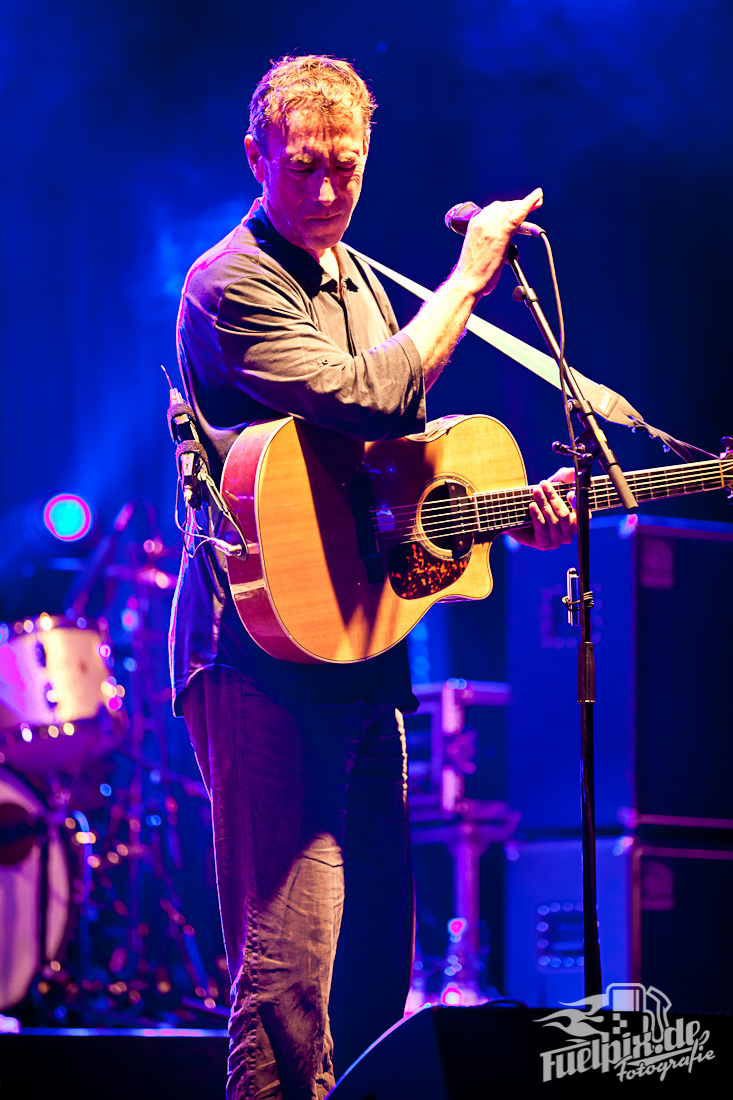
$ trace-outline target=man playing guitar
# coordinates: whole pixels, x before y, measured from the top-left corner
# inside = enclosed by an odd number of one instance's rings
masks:
[[[342,664],[290,662],[269,656],[244,631],[228,590],[223,560],[212,544],[203,544],[193,558],[184,555],[174,606],[171,652],[176,712],[185,717],[212,803],[218,889],[232,993],[228,1098],[322,1098],[334,1084],[334,1049],[339,1073],[402,1014],[412,969],[413,919],[405,751],[398,710],[414,709],[404,642],[369,660]],[[471,219],[456,268],[411,322],[399,331],[387,297],[371,271],[340,244],[361,191],[375,103],[368,88],[348,63],[325,57],[284,57],[263,76],[252,97],[245,153],[263,194],[242,223],[194,264],[184,286],[178,322],[179,362],[214,474],[220,472],[231,446],[248,424],[287,415],[358,440],[394,439],[425,430],[425,393],[445,368],[475,305],[498,281],[510,240],[523,220],[543,202],[539,189],[519,201],[493,203]],[[547,481],[534,489],[530,527],[516,533],[521,541],[544,550],[572,541],[576,514]],[[200,520],[215,529],[219,517],[211,506]],[[297,584],[298,557],[291,566]]]

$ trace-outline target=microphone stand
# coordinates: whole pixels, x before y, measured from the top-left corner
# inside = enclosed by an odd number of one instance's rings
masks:
[[[636,500],[590,404],[584,396],[565,360],[561,361],[561,350],[543,313],[534,290],[529,286],[518,261],[518,248],[511,242],[506,261],[512,269],[519,284],[513,293],[514,299],[527,305],[565,381],[570,411],[576,412],[584,427],[574,449],[566,444],[553,448],[561,453],[572,454],[575,462],[575,484],[578,545],[578,588],[574,598],[570,591],[565,601],[573,622],[580,625],[580,640],[578,656],[578,701],[580,705],[583,921],[584,927],[584,991],[586,998],[603,993],[597,919],[596,865],[594,801],[594,735],[595,671],[593,643],[591,639],[591,611],[593,604],[590,582],[589,509],[590,471],[593,460],[597,457],[613,485],[624,508],[629,512],[638,508]]]

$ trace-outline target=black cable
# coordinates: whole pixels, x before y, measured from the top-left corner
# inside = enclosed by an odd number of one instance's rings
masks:
[[[552,250],[547,233],[543,230],[540,235],[546,250],[557,310],[560,334],[560,351],[558,363],[560,382],[564,413],[572,451],[576,452],[576,443],[570,411],[568,403],[566,380],[566,365],[565,358],[566,336],[563,310]],[[574,461],[577,471],[577,457],[574,453]]]

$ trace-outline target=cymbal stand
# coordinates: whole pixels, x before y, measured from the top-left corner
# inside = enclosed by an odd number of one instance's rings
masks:
[[[199,795],[198,784],[169,770],[165,724],[169,690],[158,682],[159,669],[165,666],[164,645],[166,635],[167,597],[172,589],[172,578],[157,564],[165,551],[152,507],[148,507],[148,525],[152,533],[142,545],[127,543],[127,562],[113,565],[105,554],[104,575],[132,586],[122,612],[122,625],[129,637],[131,656],[124,663],[129,676],[126,704],[129,721],[128,746],[120,751],[131,761],[132,771],[128,786],[116,790],[108,813],[107,828],[97,844],[84,846],[84,874],[81,936],[79,945],[82,988],[87,992],[105,987],[115,995],[127,994],[129,1008],[99,1008],[79,1002],[77,1009],[120,1022],[126,1011],[141,1012],[144,1006],[143,992],[152,983],[152,992],[164,995],[172,992],[163,961],[167,945],[174,943],[197,999],[185,998],[187,1004],[215,1012],[218,985],[207,976],[193,929],[181,911],[181,899],[175,894],[172,871],[182,870],[183,860],[177,826],[178,806],[170,785],[180,781],[186,793]],[[112,976],[112,982],[91,981],[91,944],[88,932],[88,909],[95,883],[107,896],[101,910],[113,910],[126,924],[124,946],[117,946],[102,969]],[[142,898],[151,872],[158,904],[167,917],[158,959],[150,959]],[[119,870],[125,873],[125,887],[121,893],[113,880]],[[158,789],[154,800],[146,794],[149,784]],[[152,753],[144,751],[151,735],[155,746]],[[80,830],[96,840],[82,813],[87,828]],[[107,592],[107,612],[113,595]],[[125,694],[121,685],[116,685],[117,694]]]
[[[116,809],[117,826],[126,819],[129,842],[122,847],[128,862],[128,911],[127,955],[122,970],[132,982],[147,963],[141,931],[143,876],[143,863],[151,865],[161,908],[168,918],[161,955],[167,941],[175,943],[196,995],[208,1000],[216,985],[207,976],[196,941],[194,931],[181,912],[181,901],[175,892],[169,866],[177,871],[184,867],[177,825],[177,803],[171,791],[171,775],[168,765],[164,707],[170,694],[156,682],[160,664],[153,655],[161,649],[161,638],[165,640],[165,627],[155,613],[159,611],[166,588],[161,586],[168,575],[157,569],[157,561],[163,550],[162,539],[155,535],[144,543],[145,561],[140,565],[137,544],[130,544],[129,573],[133,590],[123,614],[130,635],[132,658],[129,674],[128,712],[130,720],[130,756],[133,762],[132,778],[122,806]],[[161,814],[146,814],[144,783],[146,772],[149,777],[156,773],[156,785],[161,787]],[[145,760],[144,745],[147,734],[153,735],[158,760],[151,769]],[[150,831],[148,844],[142,842],[142,831],[146,818]],[[111,852],[113,836],[105,846]]]
[[[475,772],[476,732],[466,728],[466,706],[505,706],[510,700],[509,686],[503,683],[450,679],[443,683],[415,685],[414,691],[421,704],[421,714],[431,715],[429,772],[424,773],[423,783],[429,778],[428,789],[409,795],[412,845],[441,844],[447,847],[453,862],[453,914],[448,926],[450,940],[447,956],[440,964],[448,985],[443,989],[444,1004],[480,1004],[487,999],[480,991],[480,911],[479,900],[480,858],[492,843],[503,843],[515,832],[520,815],[504,802],[474,799],[465,796],[464,777]]]

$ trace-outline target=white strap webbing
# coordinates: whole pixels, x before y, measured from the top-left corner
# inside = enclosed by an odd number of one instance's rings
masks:
[[[470,315],[466,328],[558,389],[561,388],[557,364],[553,358],[480,318]],[[622,396],[604,385],[596,383],[576,370],[569,368],[582,394],[595,412],[606,420],[632,428],[644,426],[643,417]],[[425,301],[432,297],[433,293],[412,280],[368,257],[350,246],[344,245],[350,252],[375,269]]]
[[[495,348],[516,361],[552,385],[559,389],[560,385],[558,368],[554,359],[501,329],[472,314],[467,323],[466,328]],[[432,297],[433,292],[395,271],[342,242],[350,252],[379,272],[425,301]]]

